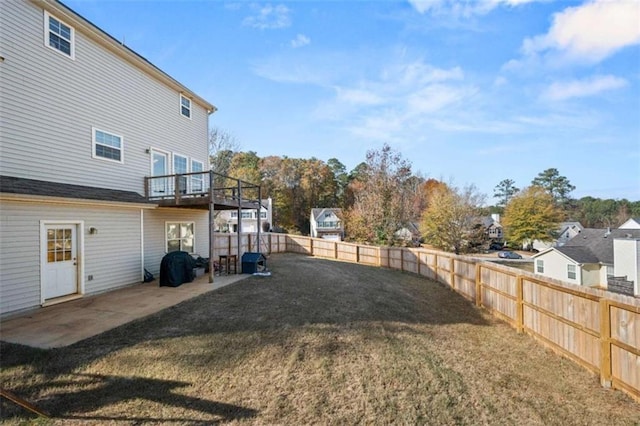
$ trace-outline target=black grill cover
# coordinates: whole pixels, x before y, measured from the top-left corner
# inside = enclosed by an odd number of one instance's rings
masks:
[[[194,271],[195,263],[192,257],[189,253],[182,251],[173,251],[164,256],[161,262],[160,275],[160,286],[164,286],[177,287],[184,283],[193,281],[194,277]]]

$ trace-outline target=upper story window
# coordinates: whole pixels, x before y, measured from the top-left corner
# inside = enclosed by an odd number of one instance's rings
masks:
[[[231,214],[231,218],[236,218],[238,217],[237,212],[238,211],[232,211]]]
[[[267,212],[265,211],[261,211],[260,214],[260,218],[265,219],[267,218]]]
[[[74,40],[75,33],[73,28],[54,17],[45,11],[44,27],[45,35],[45,44],[49,47],[73,59],[75,55]]]
[[[112,134],[92,127],[93,133],[93,150],[92,154],[93,158],[97,158],[122,163],[124,163],[123,146],[124,144],[123,137],[118,135]]]
[[[191,106],[192,104],[190,99],[186,97],[181,94],[180,97],[180,111],[182,115],[188,118],[191,118]]]
[[[537,259],[536,262],[536,272],[539,273],[544,273],[544,261],[541,259]]]
[[[244,219],[249,219],[253,218],[253,212],[251,211],[242,211],[242,216],[240,216]]]

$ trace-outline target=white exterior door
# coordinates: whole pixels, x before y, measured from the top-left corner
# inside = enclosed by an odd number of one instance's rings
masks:
[[[152,157],[151,176],[163,176],[169,174],[169,154],[163,152],[154,150],[152,153]],[[169,178],[151,179],[151,196],[165,196],[172,195],[169,186]]]
[[[45,235],[44,236],[45,243],[43,251],[44,256],[42,260],[43,297],[45,300],[78,293],[78,255],[77,224],[47,224],[44,228]]]

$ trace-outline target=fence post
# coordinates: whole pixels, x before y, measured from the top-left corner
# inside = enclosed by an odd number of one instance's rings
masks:
[[[252,250],[251,234],[249,233],[247,234],[248,238],[248,247],[247,251],[251,252]],[[258,252],[260,251],[258,247],[257,253]]]
[[[601,385],[606,388],[610,388],[612,385],[611,351],[611,343],[610,341],[611,337],[610,310],[610,305],[609,300],[602,298],[600,301],[600,337],[601,341],[600,372],[600,377]]]
[[[438,255],[436,254],[434,254],[434,262],[435,260],[434,267],[435,281],[439,281],[438,270]]]
[[[360,246],[358,245],[356,245],[356,263],[359,263],[360,261]]]
[[[309,238],[309,247],[310,255],[312,255],[313,257],[314,253],[313,242],[313,238]]]
[[[400,270],[403,271],[404,271],[404,248],[400,248]]]
[[[452,256],[450,259],[450,282],[451,288],[455,289],[455,258]]]
[[[482,305],[482,290],[481,269],[481,263],[477,261],[476,266],[476,297],[475,302],[476,306],[481,307]]]
[[[517,309],[516,316],[516,329],[518,333],[522,333],[524,330],[524,314],[523,291],[523,276],[519,275],[516,278],[516,295],[517,301],[516,299],[517,306],[516,304]]]
[[[338,259],[338,243],[336,242],[334,242],[334,258],[337,259]]]
[[[421,253],[418,249],[416,252],[417,262],[417,271],[418,275],[421,275]]]

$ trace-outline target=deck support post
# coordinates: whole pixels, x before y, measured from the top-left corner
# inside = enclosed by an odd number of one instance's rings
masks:
[[[209,284],[214,282],[215,269],[214,271],[214,245],[215,239],[214,235],[215,225],[215,214],[214,191],[214,181],[213,172],[209,170],[209,239]]]

